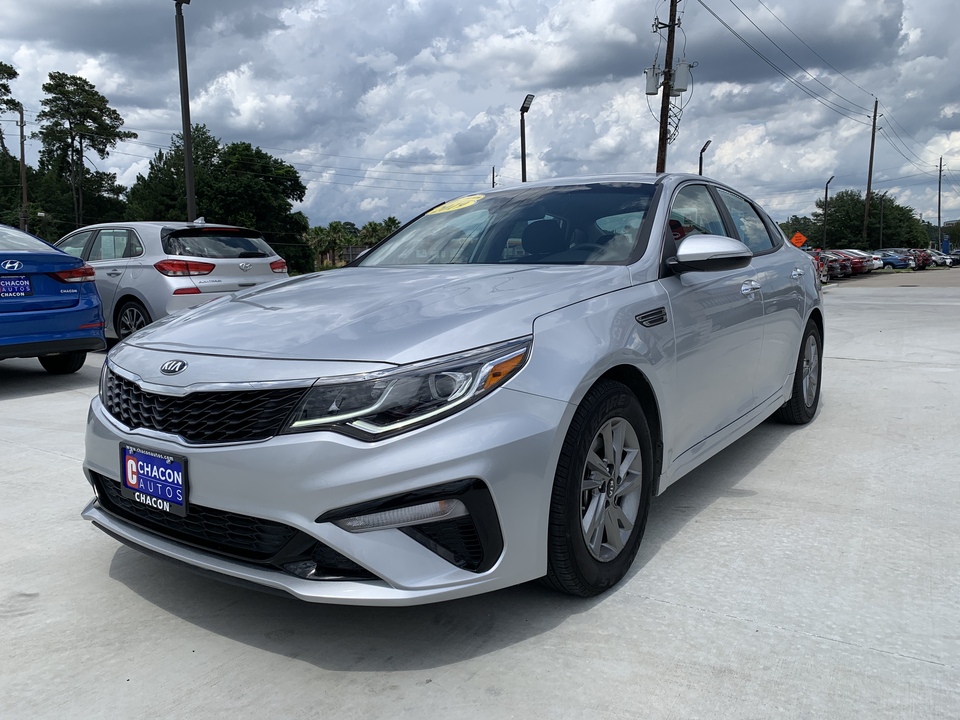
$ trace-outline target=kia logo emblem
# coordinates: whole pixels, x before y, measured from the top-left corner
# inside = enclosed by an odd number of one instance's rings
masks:
[[[170,360],[163,363],[160,367],[160,373],[167,375],[174,375],[183,372],[187,367],[188,363],[183,360],[177,359],[175,360]]]
[[[0,264],[3,269],[9,271],[15,271],[19,270],[23,267],[23,263],[17,260],[11,260],[7,260]]]
[[[239,266],[240,269],[245,272],[249,271],[252,267],[252,263],[242,262]]]

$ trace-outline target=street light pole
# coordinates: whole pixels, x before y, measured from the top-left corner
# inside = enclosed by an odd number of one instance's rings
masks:
[[[883,220],[885,200],[888,190],[880,195],[880,216],[879,239],[879,249],[883,249]]]
[[[828,192],[829,184],[831,183],[835,176],[831,176],[827,181],[825,186],[825,190],[823,212],[823,240],[822,249],[827,250],[827,221],[828,199]]]
[[[699,175],[703,176],[703,156],[705,152],[710,145],[713,139],[707,140],[701,149],[699,155]]]
[[[182,4],[189,4],[191,0],[174,0],[176,8],[176,29],[180,86],[185,180],[187,207],[187,220],[191,222],[195,220],[197,216],[195,193],[190,113],[184,26]]]
[[[527,182],[526,169],[526,155],[525,132],[525,115],[529,109],[535,96],[532,94],[527,94],[520,108],[520,131],[521,153],[521,182]]]

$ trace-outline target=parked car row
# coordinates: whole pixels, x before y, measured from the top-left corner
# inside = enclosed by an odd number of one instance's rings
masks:
[[[822,283],[832,279],[843,278],[869,273],[874,270],[903,269],[922,270],[932,266],[952,267],[960,261],[960,252],[950,255],[934,250],[915,248],[888,248],[870,251],[851,249],[824,250],[805,248],[812,256],[818,267]]]
[[[0,224],[0,358],[37,357],[46,371],[56,374],[77,372],[84,364],[87,352],[106,348],[106,338],[122,339],[157,319],[214,299],[288,276],[286,263],[255,230],[200,221],[194,223],[176,222],[102,223],[77,229],[52,245],[32,235]]]

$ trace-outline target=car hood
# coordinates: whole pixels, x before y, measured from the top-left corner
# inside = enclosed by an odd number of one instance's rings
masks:
[[[629,269],[622,266],[590,266],[508,267],[475,265],[447,265],[443,266],[391,268],[346,268],[297,277],[225,298],[157,322],[128,339],[127,343],[147,349],[205,354],[301,360],[365,361],[402,364],[461,351],[531,334],[534,320],[544,313],[630,285]]]

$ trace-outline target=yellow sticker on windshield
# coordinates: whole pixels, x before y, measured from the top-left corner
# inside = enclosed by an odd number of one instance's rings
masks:
[[[471,206],[484,198],[484,194],[477,194],[462,197],[443,204],[429,211],[427,214],[437,214],[455,211]]]

